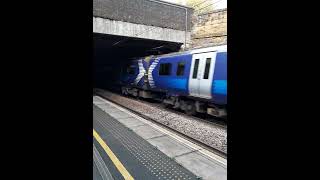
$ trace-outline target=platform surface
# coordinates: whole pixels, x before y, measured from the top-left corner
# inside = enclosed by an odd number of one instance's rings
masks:
[[[169,134],[136,116],[99,97],[93,96],[93,127],[96,132],[115,155],[130,175],[135,179],[203,179],[222,180],[227,179],[227,167],[223,160],[215,160],[206,156],[202,148],[195,146],[191,146],[177,138],[173,137]],[[93,155],[94,159],[93,171],[94,179],[125,179],[110,157],[96,138],[93,138]]]

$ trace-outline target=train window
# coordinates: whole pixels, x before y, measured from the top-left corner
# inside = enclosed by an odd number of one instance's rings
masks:
[[[199,63],[199,59],[196,59],[195,61],[193,74],[192,78],[195,79],[197,78],[198,69]]]
[[[162,63],[164,64],[160,64],[159,75],[170,75],[171,69],[171,63]]]
[[[185,62],[179,62],[178,65],[176,75],[179,76],[183,76],[184,74]]]
[[[206,61],[206,63],[204,75],[203,79],[208,79],[209,73],[210,68],[211,58],[207,58]]]

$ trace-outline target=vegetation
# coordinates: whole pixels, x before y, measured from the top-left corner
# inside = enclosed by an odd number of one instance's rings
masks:
[[[177,0],[177,3],[180,4],[186,5],[190,7],[194,8],[194,13],[199,14],[210,12],[214,10],[216,5],[215,4],[222,0]]]

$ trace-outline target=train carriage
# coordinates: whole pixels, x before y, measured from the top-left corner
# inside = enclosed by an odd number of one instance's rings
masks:
[[[182,109],[188,114],[193,114],[197,112],[201,113],[205,113],[216,116],[226,116],[227,94],[227,45],[221,46],[205,48],[182,52],[174,53],[146,58],[142,58],[131,62],[137,71],[131,74],[127,71],[128,76],[131,76],[131,81],[125,81],[126,85],[123,89],[123,94],[131,94],[135,96],[140,96],[146,98],[154,98],[161,99],[163,103],[170,105],[174,108]]]

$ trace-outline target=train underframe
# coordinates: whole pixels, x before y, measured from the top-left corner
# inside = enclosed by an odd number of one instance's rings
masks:
[[[197,113],[202,113],[210,115],[216,117],[226,118],[227,114],[226,107],[221,105],[217,105],[197,98],[192,98],[185,96],[170,96],[166,94],[168,93],[162,92],[155,92],[143,89],[131,87],[122,87],[121,90],[123,95],[130,95],[136,97],[140,97],[146,99],[154,99],[160,101],[166,106],[170,107],[174,109],[179,109],[183,111],[187,114],[189,115],[193,115]]]

